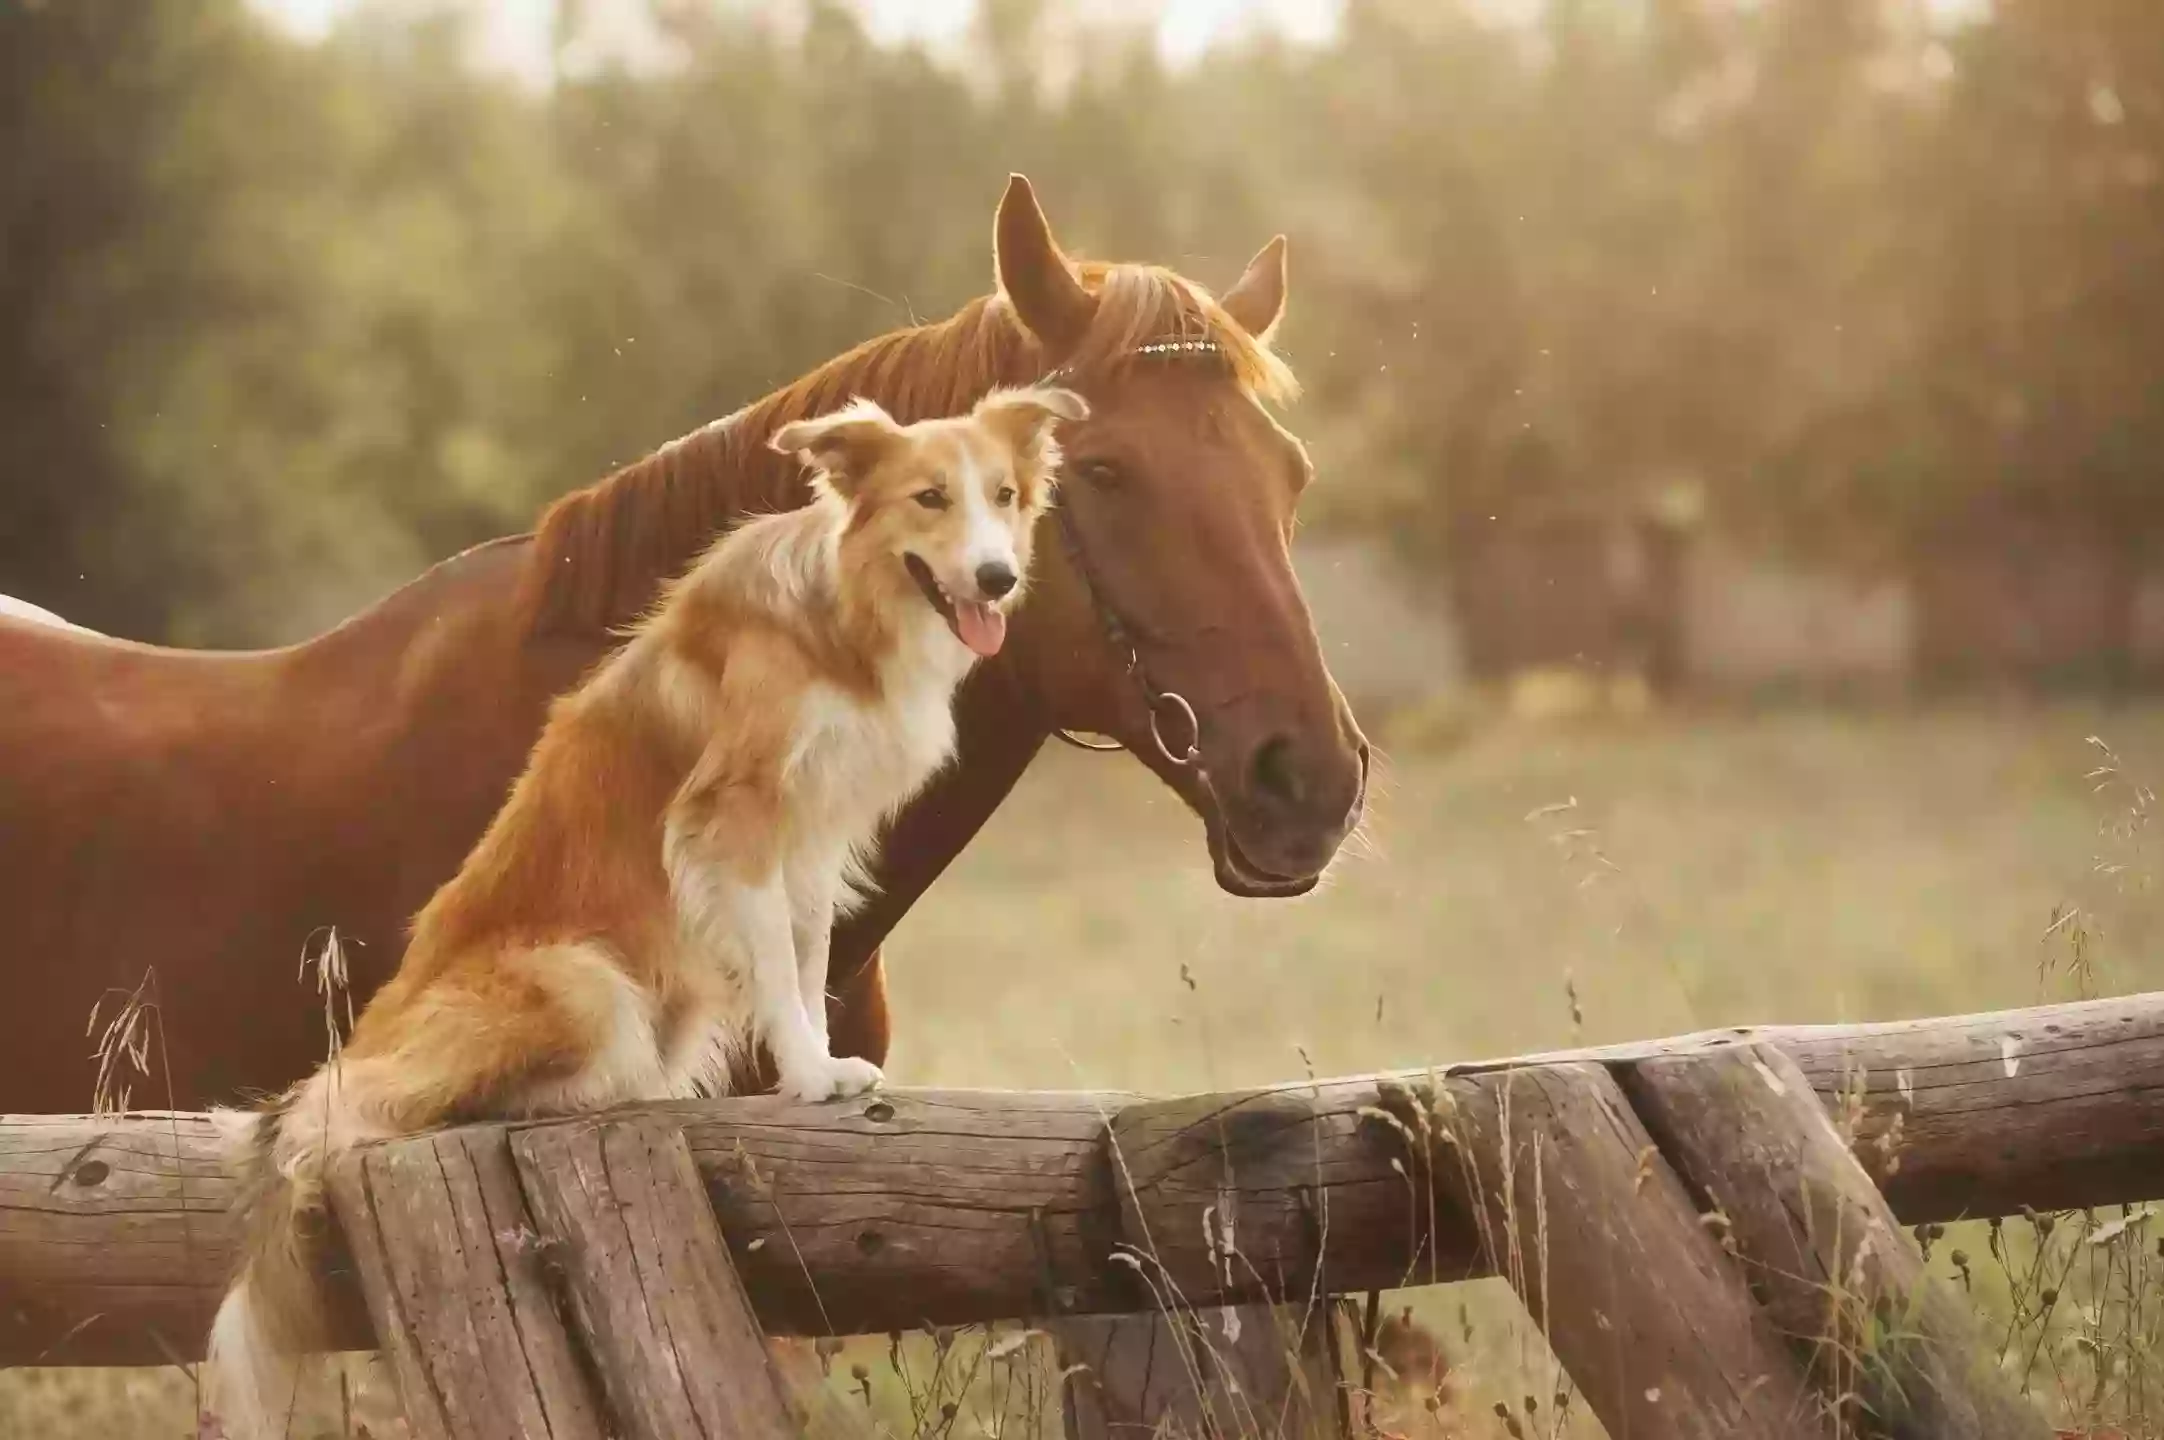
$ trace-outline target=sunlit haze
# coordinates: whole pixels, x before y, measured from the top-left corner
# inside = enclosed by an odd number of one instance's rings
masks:
[[[1191,61],[1214,43],[1266,29],[1296,42],[1319,43],[1334,33],[1343,0],[1102,0],[1083,8],[1099,23],[1153,26],[1160,55],[1171,65]],[[551,33],[557,0],[496,0],[482,7],[476,46],[481,64],[543,82],[551,71]],[[884,43],[918,42],[938,48],[964,37],[976,13],[976,0],[857,0],[856,7],[870,35]],[[604,51],[636,58],[647,43],[642,10],[631,6],[593,6],[585,18],[594,33],[589,39]],[[357,0],[251,0],[298,34],[316,38],[328,33]],[[1530,0],[1488,0],[1497,11],[1525,8]]]

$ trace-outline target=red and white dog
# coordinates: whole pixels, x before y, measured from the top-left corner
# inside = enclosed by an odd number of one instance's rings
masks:
[[[1055,422],[1084,418],[1085,403],[1070,391],[1039,387],[993,392],[966,415],[900,426],[869,401],[782,428],[770,443],[812,465],[813,503],[746,523],[718,541],[580,688],[557,701],[522,778],[462,869],[420,912],[400,971],[371,1001],[339,1057],[257,1113],[229,1116],[247,1185],[242,1266],[214,1324],[206,1367],[210,1410],[233,1440],[281,1435],[300,1356],[319,1340],[320,1306],[305,1253],[329,1155],[456,1120],[590,1110],[635,1100],[683,1097],[727,1083],[730,1058],[755,1037],[768,1044],[785,1094],[809,1101],[864,1091],[882,1080],[875,1065],[829,1054],[824,998],[830,925],[863,886],[860,858],[879,826],[950,757],[953,692],[977,659],[999,650],[1058,464]]]

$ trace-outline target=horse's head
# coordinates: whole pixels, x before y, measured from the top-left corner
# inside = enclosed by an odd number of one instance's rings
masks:
[[[1062,493],[1040,546],[1041,581],[1021,617],[1012,659],[1055,727],[1111,734],[1152,767],[1203,818],[1220,886],[1236,895],[1288,895],[1310,890],[1362,813],[1369,749],[1326,665],[1288,551],[1298,501],[1312,471],[1304,446],[1265,410],[1263,400],[1291,394],[1291,376],[1266,347],[1286,302],[1285,242],[1273,238],[1220,300],[1166,270],[1140,266],[1076,266],[1063,255],[1026,180],[1015,176],[999,208],[994,241],[1000,294],[1037,341],[1048,368],[1089,399],[1090,418],[1065,428]]]

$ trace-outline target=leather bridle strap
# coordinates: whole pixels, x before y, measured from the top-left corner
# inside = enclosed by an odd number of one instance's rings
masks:
[[[1199,720],[1190,702],[1176,692],[1157,688],[1148,677],[1126,624],[1110,606],[1082,547],[1079,532],[1066,503],[1054,506],[1055,522],[1071,564],[1089,598],[1113,655],[1125,654],[1124,671],[1136,680],[1147,710],[1151,737],[1165,762],[1175,767],[1199,767]],[[1095,753],[1126,748],[1117,741],[1100,743],[1086,740],[1063,728],[1054,727],[1052,734],[1069,744]],[[1166,740],[1162,716],[1175,711],[1186,727],[1186,744],[1176,749]]]
[[[1125,654],[1124,668],[1140,688],[1147,712],[1151,737],[1162,758],[1174,768],[1192,768],[1206,785],[1208,777],[1199,763],[1200,721],[1191,703],[1178,692],[1156,688],[1145,670],[1130,631],[1110,604],[1105,590],[1089,562],[1069,507],[1062,500],[1054,506],[1055,521],[1066,553],[1089,598],[1114,656]],[[1214,340],[1178,338],[1151,342],[1135,348],[1135,356],[1193,358],[1222,356]],[[1094,753],[1126,749],[1118,740],[1101,743],[1087,740],[1066,729],[1055,727],[1052,734],[1069,745]],[[1163,717],[1172,712],[1186,727],[1186,744],[1176,748],[1166,740]],[[1042,383],[1056,383],[1074,372],[1063,365],[1046,374]]]

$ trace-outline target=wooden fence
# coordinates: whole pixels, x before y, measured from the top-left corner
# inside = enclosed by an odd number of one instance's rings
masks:
[[[1093,1316],[1178,1314],[1221,1305],[1276,1305],[1305,1334],[1326,1296],[1494,1274],[1511,1279],[1611,1436],[1830,1436],[1830,1393],[1878,1415],[1862,1428],[1889,1435],[2048,1436],[2041,1418],[1982,1368],[1966,1306],[1932,1291],[1897,1224],[2164,1198],[2164,994],[2035,1009],[1884,1025],[1719,1031],[1667,1041],[1168,1100],[1104,1093],[894,1091],[818,1107],[754,1098],[651,1107],[567,1121],[465,1127],[370,1149],[333,1177],[346,1252],[328,1266],[346,1346],[389,1350],[417,1435],[705,1435],[777,1424],[756,1336],[873,1333],[926,1325],[1030,1318],[1086,1348]],[[129,1365],[194,1360],[228,1272],[230,1182],[200,1115],[0,1118],[0,1365]],[[1827,1295],[1902,1322],[1856,1375],[1830,1373],[1828,1355],[1856,1353]],[[1843,1145],[1827,1113],[1851,1116],[1854,1145]]]

